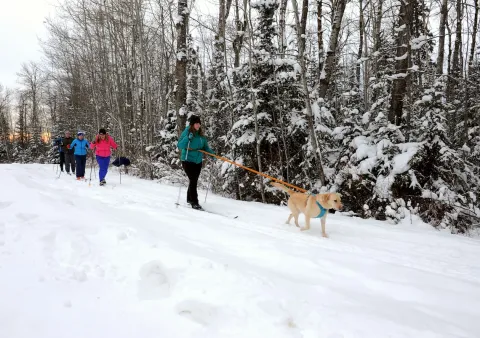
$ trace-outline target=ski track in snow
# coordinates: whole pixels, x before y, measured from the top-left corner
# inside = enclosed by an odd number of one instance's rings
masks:
[[[163,337],[293,337],[297,338],[386,337],[480,337],[480,240],[437,231],[417,221],[397,225],[330,214],[327,223],[328,239],[321,238],[319,220],[313,222],[311,232],[301,232],[294,226],[285,225],[288,208],[232,200],[209,194],[207,203],[203,203],[204,192],[200,192],[200,202],[206,209],[227,214],[230,218],[175,206],[179,188],[123,175],[121,186],[116,168],[109,171],[106,187],[98,187],[98,180],[78,182],[63,173],[57,180],[51,165],[0,165],[0,338]],[[181,202],[187,193],[182,189]]]

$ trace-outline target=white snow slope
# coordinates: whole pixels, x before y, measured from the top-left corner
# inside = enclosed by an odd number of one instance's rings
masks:
[[[441,232],[420,223],[395,225],[346,217],[337,214],[329,216],[327,224],[328,239],[320,237],[319,220],[315,221],[311,232],[300,232],[296,227],[284,225],[288,212],[288,208],[229,200],[210,194],[204,208],[240,217],[236,219],[174,206],[179,188],[124,176],[120,185],[115,168],[106,177],[110,185],[106,187],[76,181],[65,174],[56,180],[51,165],[0,165],[0,338],[90,338],[275,337],[336,337],[450,337],[480,337],[480,240]]]

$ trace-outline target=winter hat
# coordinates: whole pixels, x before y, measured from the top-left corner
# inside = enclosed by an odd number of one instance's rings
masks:
[[[194,125],[196,123],[201,123],[200,117],[195,115],[192,115],[189,120],[190,125]]]
[[[78,131],[77,136],[81,136],[79,135],[84,136],[85,133],[82,131]]]
[[[107,131],[106,133],[106,129],[102,128],[100,128],[99,133],[99,134],[103,134],[106,135]]]

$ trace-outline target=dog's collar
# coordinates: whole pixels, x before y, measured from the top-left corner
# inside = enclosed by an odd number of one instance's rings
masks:
[[[326,214],[327,210],[328,209],[325,209],[315,198],[315,201],[320,210],[320,211],[319,215],[314,218],[321,218]],[[317,195],[311,194],[310,193],[308,194],[314,197]]]

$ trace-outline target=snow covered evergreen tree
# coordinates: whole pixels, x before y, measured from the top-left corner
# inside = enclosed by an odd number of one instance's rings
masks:
[[[303,185],[301,166],[304,155],[302,151],[302,146],[307,138],[306,121],[303,115],[304,102],[298,84],[298,63],[293,59],[276,57],[278,51],[274,41],[277,35],[274,16],[279,4],[275,1],[252,3],[252,8],[256,9],[259,15],[254,30],[253,44],[250,45],[253,61],[243,64],[236,74],[238,81],[238,86],[235,96],[235,101],[238,105],[236,112],[236,121],[228,134],[228,142],[230,146],[229,155],[245,165],[265,172],[270,175]],[[256,183],[259,179],[244,171],[239,171],[238,176],[241,186],[241,199],[255,199],[260,198],[261,187]],[[262,168],[258,167],[261,162]]]
[[[398,176],[392,188],[393,195],[406,201],[413,212],[418,213],[423,220],[438,227],[449,228],[453,231],[466,232],[475,221],[475,214],[479,207],[477,199],[479,192],[480,182],[479,177],[475,174],[473,165],[465,160],[464,156],[453,148],[448,136],[447,117],[448,111],[445,104],[445,84],[438,80],[432,88],[426,89],[422,98],[415,103],[418,108],[418,114],[420,118],[418,122],[419,134],[418,142],[408,163],[410,169]]]
[[[13,160],[12,155],[12,138],[13,136],[10,125],[11,102],[12,96],[12,92],[0,84],[0,163],[8,163]]]

